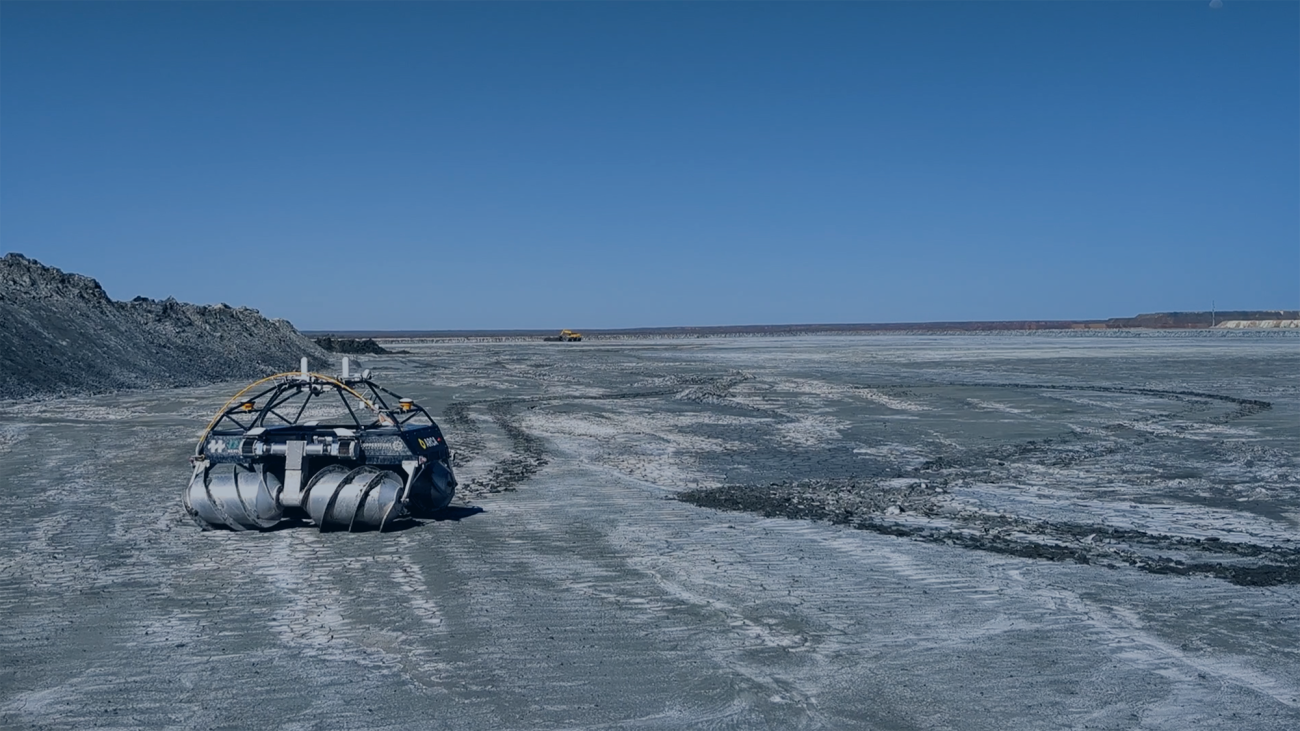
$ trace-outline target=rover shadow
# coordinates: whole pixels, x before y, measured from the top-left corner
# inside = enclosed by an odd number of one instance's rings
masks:
[[[466,518],[474,516],[484,512],[484,509],[478,506],[460,505],[452,505],[436,511],[421,511],[414,513],[413,517],[423,520],[429,520],[439,522],[449,521],[458,522]]]
[[[447,521],[458,522],[464,519],[485,512],[480,506],[454,505],[438,510],[412,509],[409,515],[389,522],[382,531],[386,533],[399,532],[424,526],[428,522],[443,522]],[[265,533],[274,533],[287,530],[306,529],[321,530],[314,522],[301,518],[286,518],[275,524],[259,531]],[[222,532],[236,532],[226,526],[204,526],[203,531]],[[351,532],[358,533],[377,532],[377,526],[357,526]],[[347,527],[331,526],[320,531],[324,533],[348,532]]]

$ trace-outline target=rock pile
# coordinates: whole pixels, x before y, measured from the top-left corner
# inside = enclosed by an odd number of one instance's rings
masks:
[[[21,398],[67,393],[100,392],[121,389],[191,385],[226,380],[248,379],[295,368],[303,355],[323,365],[328,355],[284,320],[268,320],[253,309],[188,304],[171,299],[159,301],[138,297],[128,302],[112,301],[95,279],[65,272],[12,252],[0,259],[0,398]]]
[[[314,342],[323,349],[329,352],[343,354],[371,354],[378,355],[394,353],[382,347],[371,338],[360,339],[326,336],[313,338]]]

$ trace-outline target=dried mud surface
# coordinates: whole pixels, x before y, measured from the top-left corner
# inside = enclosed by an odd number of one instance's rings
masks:
[[[236,384],[0,405],[0,696],[0,728],[438,728],[1293,729],[1300,718],[1300,339],[1271,336],[1211,337],[1180,331],[1175,337],[927,336],[550,344],[403,344],[416,352],[367,360],[379,381],[439,412],[463,486],[452,510],[389,534],[320,534],[306,527],[254,534],[197,531],[179,508],[191,440]]]

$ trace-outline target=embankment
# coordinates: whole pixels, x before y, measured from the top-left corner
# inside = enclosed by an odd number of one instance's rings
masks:
[[[0,259],[0,398],[25,398],[67,393],[101,392],[122,389],[192,385],[227,380],[248,379],[295,368],[303,355],[323,364],[328,355],[285,320],[269,320],[252,308],[196,305],[171,300],[157,301],[139,297],[129,302],[111,300],[95,279],[49,267],[14,252]]]

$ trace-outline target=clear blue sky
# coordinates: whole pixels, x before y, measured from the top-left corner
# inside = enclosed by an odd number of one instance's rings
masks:
[[[307,329],[583,328],[672,325],[1111,317],[1152,310],[1300,307],[1300,3],[1170,0],[1162,2],[674,3],[0,3],[0,248],[98,278],[110,294],[248,305]]]

